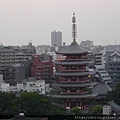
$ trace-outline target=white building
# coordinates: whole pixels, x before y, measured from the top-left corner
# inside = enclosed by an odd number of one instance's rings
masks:
[[[41,80],[33,81],[35,80],[32,81],[28,80],[24,83],[21,83],[14,86],[12,86],[8,83],[0,83],[0,91],[3,92],[14,92],[12,93],[17,92],[21,92],[19,91],[24,92],[38,92],[40,94],[45,94],[46,93],[45,84],[45,80]],[[48,87],[47,88],[48,90]]]
[[[51,57],[52,55],[53,61],[57,60],[57,56],[55,52],[48,52],[48,53]]]
[[[26,81],[26,87],[25,88],[27,92],[34,92],[35,91],[40,93],[41,94],[45,94],[45,80],[38,80],[36,81]]]
[[[10,91],[10,87],[9,83],[1,83],[0,86],[0,91],[5,92],[9,92]]]

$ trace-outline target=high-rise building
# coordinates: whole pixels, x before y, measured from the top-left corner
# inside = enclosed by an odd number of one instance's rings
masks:
[[[55,31],[51,32],[51,46],[53,47],[57,47],[62,46],[62,32],[58,31]]]

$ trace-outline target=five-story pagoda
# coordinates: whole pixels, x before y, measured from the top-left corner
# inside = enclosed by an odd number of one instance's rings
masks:
[[[92,82],[91,79],[91,74],[94,74],[90,72],[89,73],[88,63],[89,65],[88,54],[90,54],[91,53],[87,50],[86,50],[76,43],[76,22],[75,13],[73,13],[72,23],[72,27],[73,41],[71,44],[71,45],[63,47],[62,49],[56,52],[56,54],[59,54],[65,59],[61,60],[56,60],[55,64],[56,70],[55,74],[56,78],[56,83],[55,83],[52,85],[61,88],[62,92],[58,95],[54,95],[51,97],[64,99],[64,105],[65,109],[70,109],[73,107],[77,106],[81,109],[84,109],[85,107],[85,102],[84,104],[85,99],[96,96],[96,95],[91,93],[90,90],[91,87],[97,84],[95,83],[97,82]]]

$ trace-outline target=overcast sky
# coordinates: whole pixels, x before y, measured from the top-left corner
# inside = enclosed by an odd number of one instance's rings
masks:
[[[42,44],[50,45],[51,43],[51,32],[54,30],[63,32],[62,33],[63,38],[63,42],[65,42],[69,45],[71,43],[72,39],[71,40],[72,34],[72,22],[71,22],[73,12],[74,10],[76,14],[77,30],[77,42],[79,43],[83,40],[89,40],[93,41],[95,45],[99,45],[100,44],[102,45],[115,44],[115,38],[116,40],[116,44],[120,44],[120,0],[0,0],[0,42],[1,42],[5,45],[19,45],[28,44],[31,40],[34,46],[35,45],[44,45]]]

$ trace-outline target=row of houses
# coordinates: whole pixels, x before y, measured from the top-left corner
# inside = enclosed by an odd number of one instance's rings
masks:
[[[15,85],[11,85],[8,83],[6,83],[3,81],[0,82],[0,92],[9,92],[16,93],[31,92],[38,92],[39,94],[43,94],[43,95],[50,92],[51,88],[50,89],[50,84],[46,84],[45,81],[46,80],[37,80],[33,77],[29,78],[27,79],[29,80],[24,80],[24,82],[22,83],[18,83]]]

